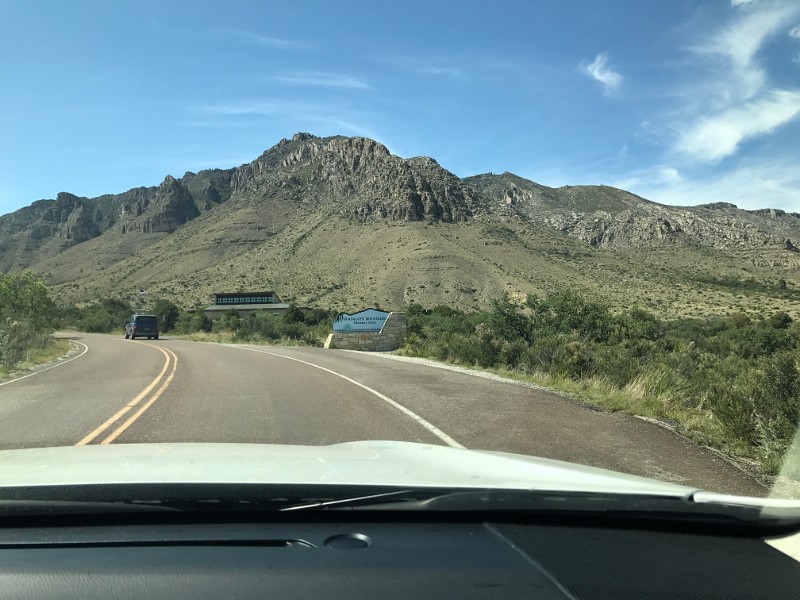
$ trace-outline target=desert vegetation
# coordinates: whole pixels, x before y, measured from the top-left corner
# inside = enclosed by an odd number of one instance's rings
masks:
[[[465,313],[442,305],[429,310],[415,305],[408,307],[409,335],[402,353],[499,371],[574,393],[578,397],[610,410],[620,410],[665,421],[699,442],[757,462],[768,474],[777,472],[800,419],[800,372],[798,368],[800,328],[784,311],[754,317],[743,313],[699,318],[665,319],[639,308],[613,312],[608,305],[568,291],[541,296],[530,296],[521,304],[504,297],[494,301],[488,311]]]
[[[571,393],[577,398],[603,408],[658,419],[698,442],[749,461],[766,473],[777,473],[800,420],[800,324],[782,310],[671,318],[640,308],[618,309],[600,300],[568,290],[516,300],[506,295],[493,300],[487,309],[467,311],[441,305],[429,309],[415,303],[407,306],[408,337],[398,353],[489,370]],[[52,347],[52,331],[57,327],[122,335],[124,324],[135,308],[121,299],[105,299],[88,305],[56,307],[41,280],[30,274],[0,275],[0,363],[3,375]],[[205,317],[201,306],[188,311],[165,299],[150,300],[148,312],[158,316],[162,331],[195,340],[321,346],[330,329],[335,312],[324,308],[302,309],[293,304],[282,314],[263,313],[240,316],[234,310],[215,322]]]
[[[37,277],[31,273],[13,274],[0,274],[0,378],[27,364],[45,361],[64,352],[67,347],[66,343],[54,340],[51,335],[57,322],[57,312],[44,283]]]

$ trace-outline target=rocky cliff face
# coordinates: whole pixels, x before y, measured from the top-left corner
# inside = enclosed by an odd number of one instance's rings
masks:
[[[233,195],[282,196],[365,223],[378,220],[435,221],[451,222],[462,221],[473,215],[479,202],[476,193],[430,158],[414,158],[405,160],[391,154],[385,146],[367,138],[317,138],[308,134],[297,134],[290,140],[283,140],[252,163],[239,168],[233,176]]]
[[[168,175],[159,187],[154,190],[147,190],[140,194],[132,201],[125,201],[121,202],[118,219],[120,223],[120,228],[123,233],[132,232],[148,233],[163,232],[170,233],[200,214],[194,198],[184,183]]]
[[[168,175],[159,186],[135,188],[121,194],[103,196],[93,199],[81,197],[65,192],[59,193],[55,200],[40,200],[30,206],[0,217],[0,271],[24,269],[73,246],[95,238],[107,232],[137,233],[170,233],[229,198],[230,192],[231,171],[210,170],[199,174],[187,173],[180,180]]]
[[[625,191],[605,186],[572,186],[549,188],[509,173],[482,175],[461,179],[441,167],[434,159],[423,157],[405,159],[392,155],[385,146],[367,138],[338,136],[322,138],[300,132],[290,139],[283,139],[252,162],[233,169],[186,173],[180,180],[168,175],[159,186],[136,188],[123,193],[90,199],[61,192],[55,200],[44,200],[0,218],[0,270],[23,269],[74,246],[111,232],[119,234],[171,234],[203,214],[232,203],[256,212],[274,210],[272,202],[281,202],[284,224],[292,221],[292,209],[334,216],[365,225],[388,221],[466,223],[476,220],[528,222],[541,225],[590,246],[612,250],[696,245],[733,252],[753,252],[753,261],[781,261],[784,265],[800,263],[800,215],[776,210],[744,211],[725,203],[685,207],[659,205]]]
[[[729,203],[718,203],[688,207],[665,206],[648,201],[628,192],[605,186],[568,186],[560,188],[547,188],[507,173],[502,175],[483,175],[465,179],[467,183],[488,196],[495,205],[505,209],[505,214],[543,223],[591,246],[614,249],[658,247],[677,244],[689,244],[731,251],[774,249],[795,251],[800,244],[800,214],[771,209],[744,211]]]

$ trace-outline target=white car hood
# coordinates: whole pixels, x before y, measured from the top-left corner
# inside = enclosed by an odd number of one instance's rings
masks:
[[[457,449],[443,446],[393,441],[358,441],[325,446],[235,444],[126,444],[8,450],[0,452],[0,487],[41,486],[136,483],[251,484],[321,484],[420,487],[456,487],[568,491],[675,496],[687,496],[698,490],[689,487],[553,460],[506,453]]]

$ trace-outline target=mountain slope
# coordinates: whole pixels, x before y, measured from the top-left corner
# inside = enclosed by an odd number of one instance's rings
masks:
[[[798,309],[800,282],[800,215],[778,211],[742,211],[730,205],[672,207],[653,203],[628,192],[605,186],[546,187],[509,173],[458,178],[427,157],[401,159],[373,140],[338,136],[327,138],[298,134],[273,146],[252,162],[233,169],[188,173],[179,179],[167,176],[161,185],[90,199],[63,193],[0,218],[0,271],[30,269],[42,273],[62,301],[86,302],[108,295],[134,300],[142,288],[152,297],[166,296],[185,306],[206,302],[213,291],[271,288],[302,303],[349,309],[372,305],[395,309],[409,302],[479,308],[504,291],[516,296],[572,287],[603,297],[617,306],[638,304],[673,314],[703,314],[708,311]],[[750,282],[758,293],[743,296],[736,281]]]

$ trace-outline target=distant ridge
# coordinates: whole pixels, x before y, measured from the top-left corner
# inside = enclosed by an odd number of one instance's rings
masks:
[[[187,305],[204,301],[213,290],[269,287],[302,301],[358,309],[365,302],[396,306],[415,301],[479,308],[499,293],[534,293],[570,286],[593,290],[616,303],[631,298],[630,281],[638,281],[642,303],[668,297],[666,280],[692,284],[686,301],[674,302],[667,309],[680,315],[699,307],[735,306],[733,290],[717,290],[718,299],[701,298],[716,276],[797,283],[800,265],[800,214],[771,209],[744,211],[728,203],[699,204],[692,207],[665,206],[609,186],[546,187],[508,172],[459,178],[428,157],[399,158],[375,140],[359,137],[321,137],[300,133],[279,142],[253,161],[236,168],[206,170],[177,178],[168,175],[160,185],[90,199],[63,192],[52,200],[41,200],[0,218],[0,271],[34,270],[41,273],[65,301],[91,301],[102,296],[127,296],[139,286]],[[666,268],[663,283],[643,274]]]

